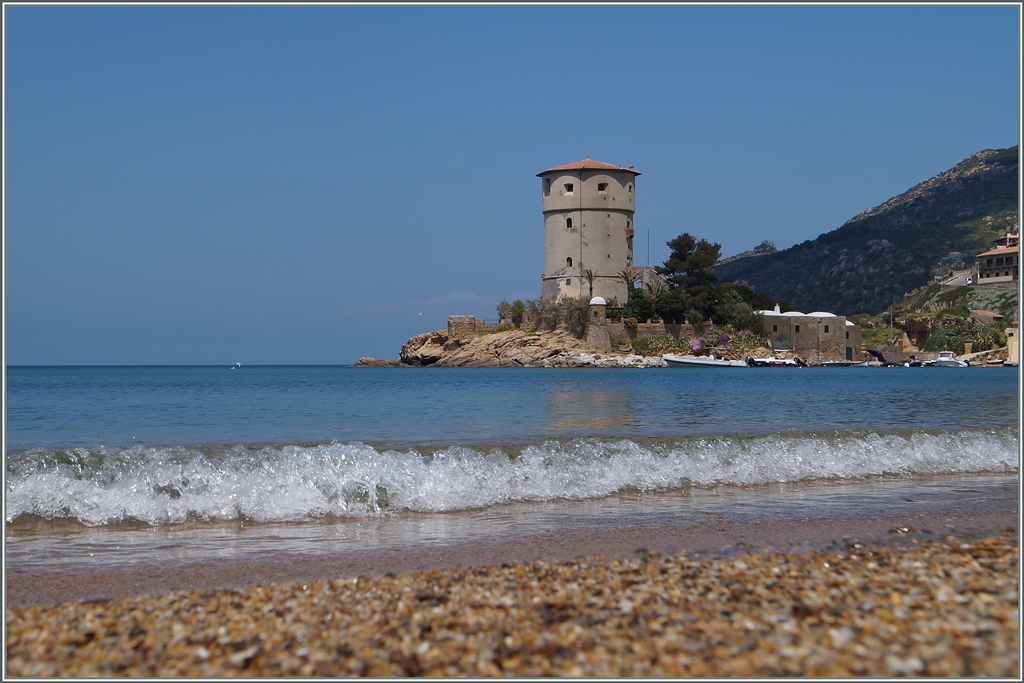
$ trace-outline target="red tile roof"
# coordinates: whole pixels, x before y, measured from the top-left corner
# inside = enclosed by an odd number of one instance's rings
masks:
[[[983,315],[988,317],[999,318],[1003,317],[1001,314],[994,312],[982,309],[974,309],[970,312],[973,314],[978,314]]]
[[[639,176],[641,173],[635,170],[631,167],[626,169],[619,165],[618,166],[594,160],[588,158],[576,162],[554,167],[537,174],[539,176],[554,171],[577,170],[604,170],[627,171]]]
[[[1018,246],[1014,246],[1010,247],[1001,247],[985,252],[978,254],[977,257],[988,256],[996,256],[1005,255],[1010,253],[1014,253],[1018,252]]]

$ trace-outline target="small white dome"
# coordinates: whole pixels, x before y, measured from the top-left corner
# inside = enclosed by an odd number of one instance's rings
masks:
[[[812,312],[805,315],[812,317],[817,317],[821,318],[830,317],[839,317],[832,313],[828,312],[817,311],[819,312]]]
[[[601,297],[594,297],[590,302],[590,306],[599,305],[608,305],[605,299]]]
[[[846,326],[857,326],[856,324],[848,320],[845,322]]]
[[[782,316],[791,317],[801,317],[805,315],[804,313],[797,311],[789,311],[781,314]]]

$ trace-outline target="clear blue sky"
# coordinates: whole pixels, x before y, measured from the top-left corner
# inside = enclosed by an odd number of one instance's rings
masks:
[[[1015,146],[1020,131],[1019,22],[1017,6],[845,7],[259,7],[6,7],[5,331],[7,364],[350,363],[365,355],[393,359],[408,336],[445,327],[447,314],[472,314],[493,320],[498,301],[539,297],[543,259],[539,170],[587,157],[638,168],[636,261],[657,263],[667,258],[666,241],[685,231],[720,243],[727,256],[772,239],[781,249],[837,228],[851,218],[983,149]]]

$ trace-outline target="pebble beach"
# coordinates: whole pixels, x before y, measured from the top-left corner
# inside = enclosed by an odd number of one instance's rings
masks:
[[[7,675],[12,677],[95,676],[155,677],[370,676],[620,676],[643,677],[740,676],[978,676],[1019,677],[1018,546],[1015,529],[971,537],[917,537],[913,529],[895,528],[889,537],[864,542],[849,540],[811,551],[734,553],[709,557],[638,550],[625,557],[511,563],[467,569],[442,569],[336,579],[7,608]]]

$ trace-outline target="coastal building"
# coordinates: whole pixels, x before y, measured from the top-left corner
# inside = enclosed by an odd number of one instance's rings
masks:
[[[991,322],[1003,319],[1004,316],[996,312],[986,310],[969,308],[969,317],[983,323]]]
[[[1008,286],[1016,287],[1018,281],[1019,253],[1018,232],[1012,231],[996,240],[996,248],[976,255],[974,285],[979,286],[991,285],[996,286]]]
[[[1018,322],[1014,321],[1013,326],[1006,329],[1007,341],[1007,356],[1006,365],[1019,366],[1019,349]]]
[[[618,273],[633,267],[633,246],[636,178],[640,175],[639,171],[594,160],[588,159],[552,168],[537,174],[542,180],[542,207],[544,219],[544,267],[541,300],[554,300],[564,295],[573,297],[590,296],[627,301],[628,289]],[[586,276],[593,272],[593,291]]]
[[[859,361],[862,348],[862,328],[844,317],[822,311],[807,313],[795,311],[782,312],[777,305],[774,310],[764,310],[756,312],[762,316],[765,334],[774,349],[790,351],[812,364],[828,361]]]

